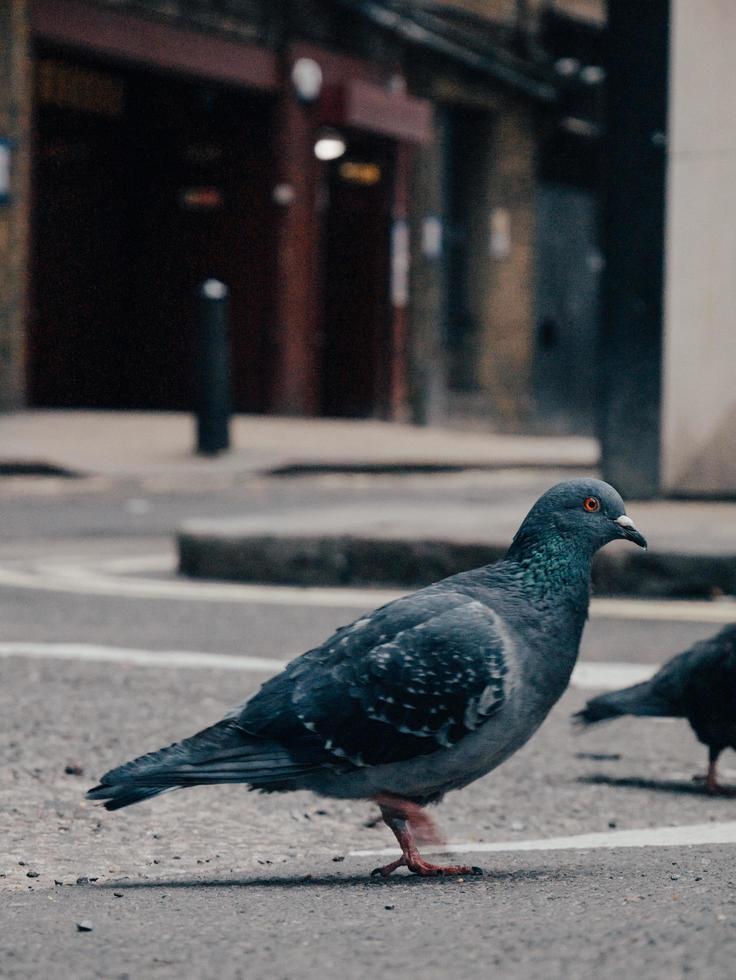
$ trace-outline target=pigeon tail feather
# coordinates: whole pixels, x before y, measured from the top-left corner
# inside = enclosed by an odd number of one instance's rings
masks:
[[[575,714],[574,720],[585,725],[595,724],[601,721],[627,715],[655,717],[670,717],[676,713],[671,704],[654,691],[650,680],[622,690],[605,693],[588,701],[585,708]]]
[[[272,789],[286,787],[297,778],[315,769],[314,763],[295,760],[287,750],[273,741],[250,735],[230,719],[226,719],[187,739],[130,761],[108,772],[87,794],[87,799],[104,801],[105,809],[115,810],[158,795],[168,790],[190,786],[226,783],[246,783],[257,789]]]

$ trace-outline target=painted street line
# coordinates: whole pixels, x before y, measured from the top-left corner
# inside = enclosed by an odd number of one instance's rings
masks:
[[[0,658],[16,657],[31,659],[49,659],[122,664],[131,666],[262,672],[274,673],[284,667],[287,661],[252,656],[177,650],[160,651],[71,642],[52,643],[38,642],[0,641]],[[648,679],[657,670],[657,665],[617,663],[586,663],[577,664],[571,679],[572,686],[582,690],[611,690]],[[295,651],[291,656],[296,656],[303,651]]]
[[[615,690],[622,687],[627,687],[649,679],[656,671],[659,665],[618,662],[586,662],[578,662],[574,669],[571,681],[571,685],[581,690]]]
[[[0,567],[0,586],[46,591],[140,599],[167,599],[188,601],[230,602],[249,604],[282,605],[366,609],[388,602],[406,593],[394,590],[329,588],[311,588],[288,586],[267,586],[185,579],[153,579],[108,575],[83,566],[67,565],[46,566],[38,571],[22,568]]]
[[[719,624],[728,624],[736,621],[736,601],[727,599],[711,602],[699,600],[664,600],[621,598],[592,598],[590,609],[591,617],[633,620],[676,622],[697,622]]]
[[[45,559],[32,563],[0,567],[0,586],[80,594],[140,599],[170,599],[186,601],[231,602],[251,604],[367,609],[385,603],[406,594],[408,590],[368,588],[310,587],[247,584],[175,578],[175,559],[168,553],[100,559],[66,557],[59,559]],[[594,618],[723,624],[736,621],[736,602],[727,600],[715,602],[675,600],[651,600],[620,598],[592,598],[590,613]],[[158,573],[160,578],[146,577]]]
[[[494,843],[478,842],[449,843],[441,846],[422,847],[422,853],[464,853],[473,854],[502,852],[605,849],[643,847],[660,847],[729,844],[736,844],[736,821],[718,823],[712,822],[697,825],[671,826],[594,833],[565,837]],[[396,847],[376,850],[359,850],[348,852],[352,858],[395,856]]]
[[[250,656],[231,656],[223,654],[188,651],[159,651],[78,643],[7,642],[0,642],[0,658],[14,657],[32,659],[47,659],[129,665],[130,666],[219,670],[262,672],[274,673],[284,667],[286,662]]]

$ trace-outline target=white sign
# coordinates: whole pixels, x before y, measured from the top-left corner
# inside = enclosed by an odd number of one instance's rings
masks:
[[[429,259],[437,259],[441,256],[442,250],[442,224],[439,218],[434,215],[429,215],[424,217],[421,227],[421,250],[423,255]]]
[[[6,140],[0,139],[0,202],[4,202],[8,200],[10,192],[11,170],[11,154],[10,143]]]
[[[491,209],[489,221],[490,239],[490,254],[494,259],[501,260],[508,258],[511,251],[511,218],[509,210],[501,207]]]
[[[393,306],[397,308],[403,308],[407,306],[409,297],[409,268],[410,262],[409,239],[409,229],[408,222],[404,219],[398,219],[393,222],[391,237],[391,301]]]

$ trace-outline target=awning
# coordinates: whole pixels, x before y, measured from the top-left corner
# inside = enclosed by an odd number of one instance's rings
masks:
[[[418,143],[427,142],[431,136],[431,123],[432,109],[429,101],[395,91],[358,79],[351,79],[341,84],[326,87],[320,103],[320,116],[323,123],[354,128],[385,135],[397,139]]]

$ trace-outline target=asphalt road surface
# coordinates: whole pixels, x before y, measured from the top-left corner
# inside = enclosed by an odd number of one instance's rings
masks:
[[[280,664],[384,597],[370,592],[315,592],[178,582],[171,570],[170,532],[182,517],[281,505],[302,495],[336,500],[343,492],[374,492],[366,479],[341,482],[188,488],[186,495],[168,488],[69,485],[68,481],[8,481],[0,491],[3,515],[0,545],[0,961],[0,977],[249,977],[554,978],[728,978],[736,976],[736,799],[706,797],[691,775],[704,771],[705,755],[684,722],[626,720],[580,735],[571,730],[569,717],[593,691],[632,680],[730,617],[729,605],[597,605],[586,632],[580,668],[571,687],[534,740],[495,773],[446,799],[434,813],[448,840],[487,872],[479,879],[419,880],[400,872],[385,882],[368,876],[392,841],[372,804],[321,800],[311,795],[259,796],[236,786],[178,792],[114,815],[82,801],[84,790],[110,765],[193,732],[245,697]],[[733,755],[723,755],[723,775],[736,781]]]

